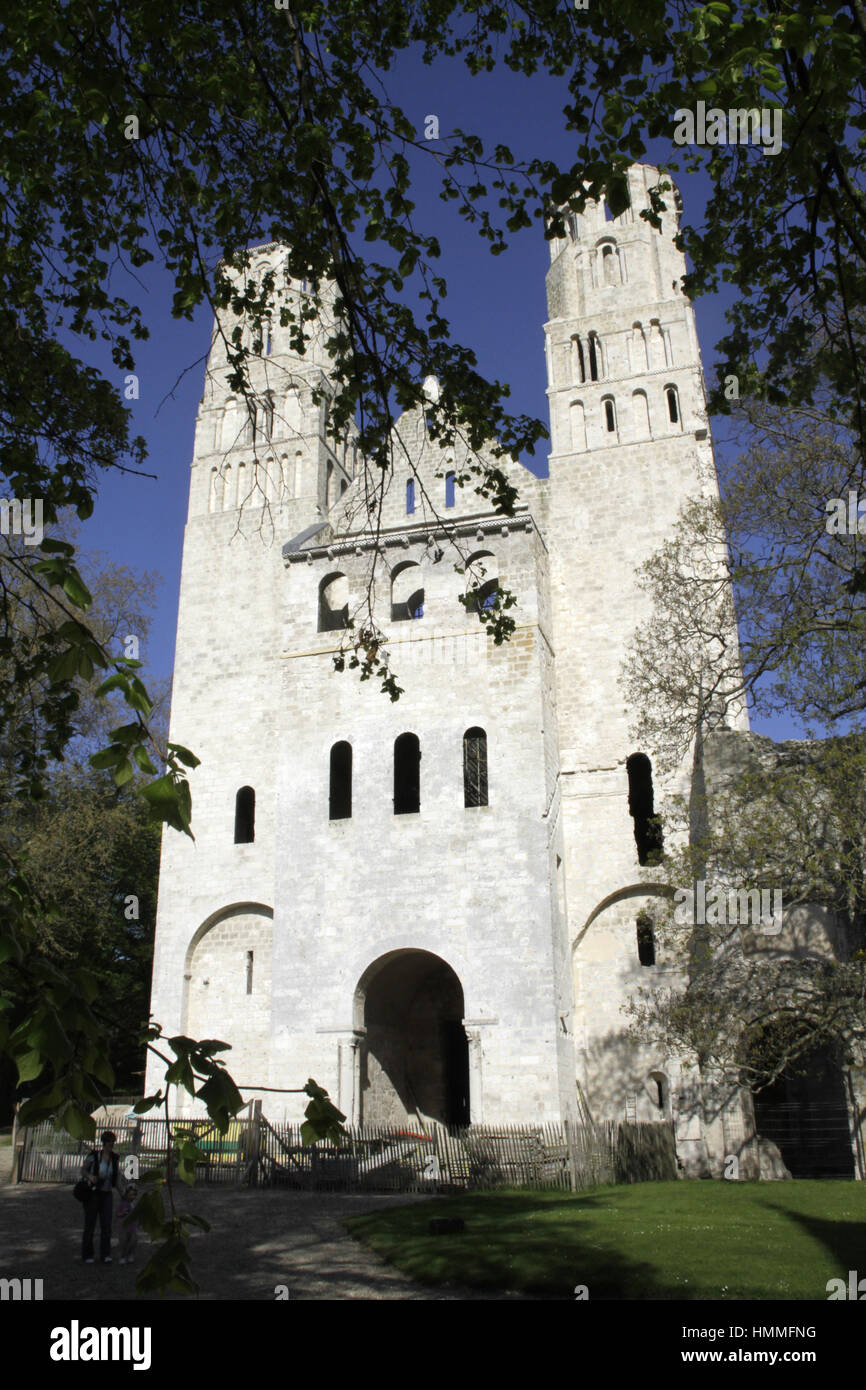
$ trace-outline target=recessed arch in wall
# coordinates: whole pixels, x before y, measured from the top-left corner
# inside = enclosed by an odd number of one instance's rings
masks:
[[[363,1123],[402,1124],[409,1115],[426,1116],[450,1126],[470,1123],[468,1043],[464,1026],[465,1002],[462,983],[454,967],[442,957],[424,949],[408,948],[387,952],[367,966],[356,986],[353,1003],[354,1027],[362,1036],[360,1065],[361,1117]]]

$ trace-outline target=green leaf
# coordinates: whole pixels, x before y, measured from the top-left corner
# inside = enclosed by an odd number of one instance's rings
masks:
[[[168,751],[175,754],[178,760],[186,766],[192,769],[200,765],[200,760],[186,748],[178,744],[168,743]]]
[[[69,1134],[78,1139],[94,1139],[96,1131],[95,1122],[89,1114],[71,1101],[56,1116],[57,1127],[65,1129]]]
[[[45,1064],[41,1052],[37,1050],[31,1050],[21,1057],[16,1059],[16,1064],[18,1071],[18,1085],[34,1080],[41,1074]]]
[[[62,587],[65,594],[75,605],[83,610],[87,610],[92,605],[92,596],[81,578],[76,571],[70,571],[64,578]]]

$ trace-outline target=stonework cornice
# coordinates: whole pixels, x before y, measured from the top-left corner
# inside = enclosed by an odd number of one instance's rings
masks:
[[[345,533],[336,536],[328,543],[295,550],[283,549],[284,564],[307,562],[351,554],[360,554],[380,548],[388,549],[407,548],[419,543],[431,545],[437,542],[454,540],[475,535],[480,541],[497,533],[504,535],[521,530],[537,530],[534,519],[528,511],[522,511],[513,516],[472,516],[438,526],[423,523],[406,527],[381,529],[376,536],[368,533],[351,534]]]

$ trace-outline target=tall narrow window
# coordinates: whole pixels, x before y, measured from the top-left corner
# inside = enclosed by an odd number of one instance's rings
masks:
[[[580,382],[583,383],[586,381],[586,369],[583,345],[579,335],[573,339],[576,347],[577,365]]]
[[[416,813],[420,811],[420,741],[414,733],[404,733],[395,740],[394,749],[394,814]]]
[[[641,966],[650,967],[655,965],[655,945],[653,920],[647,912],[638,913],[636,924],[636,929],[638,956]]]
[[[463,742],[464,801],[465,807],[488,806],[487,743],[485,730],[474,726],[464,733]]]
[[[330,754],[330,776],[329,819],[334,820],[352,818],[352,776],[353,752],[351,744],[345,741],[341,741],[332,746]]]
[[[671,423],[679,423],[679,412],[676,388],[671,386],[666,389],[666,396],[669,419]]]
[[[224,453],[236,446],[238,430],[237,417],[237,403],[235,399],[230,397],[225,404],[222,421],[222,426],[220,440],[220,449]]]
[[[254,952],[249,949],[246,954],[246,991],[247,995],[252,995],[253,979],[253,974]]]
[[[603,281],[605,285],[615,285],[618,281],[617,268],[617,264],[613,246],[609,244],[605,244],[602,249]]]
[[[632,412],[633,438],[638,439],[648,439],[650,435],[648,404],[646,393],[640,389],[632,394]]]
[[[408,479],[406,485],[406,514],[413,514],[415,509],[415,483],[414,479]]]
[[[455,473],[451,471],[445,474],[445,504],[446,508],[452,508],[455,504]]]
[[[586,451],[586,436],[584,407],[582,402],[572,402],[570,406],[570,441],[572,450],[579,452]]]
[[[607,398],[604,402],[605,422],[606,432],[611,433],[616,433],[616,425],[614,403],[611,398]]]
[[[255,792],[253,788],[246,786],[239,789],[236,796],[234,842],[238,844],[254,842],[255,828]]]
[[[630,755],[626,763],[629,791],[629,812],[634,822],[634,834],[638,852],[638,858],[641,865],[652,865],[660,862],[663,850],[663,836],[660,822],[654,812],[654,797],[650,759],[644,753]]]
[[[601,345],[597,334],[593,332],[589,334],[589,356],[590,376],[593,381],[599,380],[603,372],[602,363]]]

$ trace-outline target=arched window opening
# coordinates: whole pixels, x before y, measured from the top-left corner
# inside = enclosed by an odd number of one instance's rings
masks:
[[[579,335],[573,339],[576,350],[577,366],[580,383],[586,382],[586,368],[583,345]]]
[[[272,327],[270,317],[268,317],[264,320],[263,327],[263,347],[265,356],[270,356],[272,349]]]
[[[406,484],[406,514],[413,514],[415,509],[415,480],[411,477]]]
[[[498,578],[494,577],[485,581],[477,590],[475,596],[475,609],[479,612],[495,608],[498,591]]]
[[[235,504],[235,495],[232,487],[233,481],[233,477],[231,465],[227,464],[224,470],[224,484],[225,486],[223,506],[224,510],[234,509]]]
[[[254,843],[255,827],[255,790],[247,785],[238,790],[236,797],[234,840],[235,844]]]
[[[261,419],[261,426],[265,439],[270,440],[273,435],[274,407],[274,400],[271,392],[267,392],[262,399],[259,404]]]
[[[485,731],[478,727],[472,727],[464,733],[463,744],[464,806],[468,807],[488,806],[487,741]]]
[[[301,431],[303,414],[299,390],[295,388],[290,388],[286,395],[284,407],[285,425],[289,434],[295,434]]]
[[[653,319],[650,323],[649,346],[649,357],[651,370],[667,365],[667,352],[663,334],[659,320]]]
[[[246,991],[247,995],[251,995],[253,991],[253,977],[254,953],[251,949],[246,952]]]
[[[635,439],[649,439],[650,433],[648,402],[645,392],[638,390],[633,393],[632,399],[633,421],[633,431]]]
[[[326,472],[325,497],[325,506],[326,510],[330,509],[333,498],[333,477],[334,471],[332,462],[328,460]]]
[[[668,1091],[669,1089],[667,1079],[662,1072],[653,1072],[650,1077],[653,1087],[654,1094],[653,1096],[654,1102],[658,1110],[663,1113],[667,1113]]]
[[[221,510],[221,502],[220,491],[222,480],[216,467],[211,469],[210,481],[209,504],[209,511],[213,512]]]
[[[607,398],[603,401],[605,416],[605,424],[606,432],[611,433],[616,433],[616,425],[614,403],[611,398]]]
[[[572,402],[570,406],[570,440],[572,450],[576,452],[586,451],[586,435],[584,406],[582,402]]]
[[[670,386],[666,388],[666,397],[669,419],[671,423],[679,423],[679,411],[676,387]]]
[[[648,912],[640,912],[636,921],[636,931],[638,956],[641,966],[646,967],[655,966],[656,960],[654,930],[654,921]]]
[[[494,607],[499,586],[497,561],[493,553],[488,551],[481,551],[473,554],[467,559],[465,570],[468,584],[467,597],[471,599],[470,608],[479,612]]]
[[[448,508],[454,507],[455,503],[455,474],[453,470],[445,474],[445,507]]]
[[[348,624],[348,580],[344,573],[331,573],[323,578],[319,585],[318,612],[318,630],[322,632],[333,631],[345,628]]]
[[[617,267],[617,261],[613,245],[607,243],[602,248],[602,253],[603,281],[605,285],[613,285],[618,282]]]
[[[604,374],[603,361],[601,342],[597,334],[593,332],[589,334],[589,363],[591,380],[595,381],[600,379]]]
[[[226,401],[223,413],[220,437],[220,448],[222,452],[226,452],[235,446],[237,442],[237,403],[234,398],[230,398]]]
[[[246,414],[243,435],[243,442],[248,443],[254,443],[256,438],[257,422],[257,406],[255,400],[248,400],[246,403]]]
[[[420,809],[420,741],[414,733],[404,733],[395,740],[394,749],[394,814],[418,813]]]
[[[348,483],[345,479],[341,479],[340,484],[340,498],[344,495],[348,487]]]
[[[638,853],[639,864],[643,866],[660,863],[663,850],[663,835],[660,821],[654,811],[654,797],[650,759],[644,753],[630,755],[626,763],[629,791],[629,812],[634,822],[634,832]]]
[[[631,337],[629,341],[630,365],[633,372],[641,372],[649,368],[649,358],[646,337],[641,322],[634,322]]]
[[[345,741],[341,741],[332,746],[330,754],[329,820],[352,818],[352,768],[353,752],[351,744]]]
[[[395,568],[392,574],[391,616],[392,621],[400,621],[423,618],[424,608],[424,588],[422,583],[420,566],[416,562],[407,561]]]

